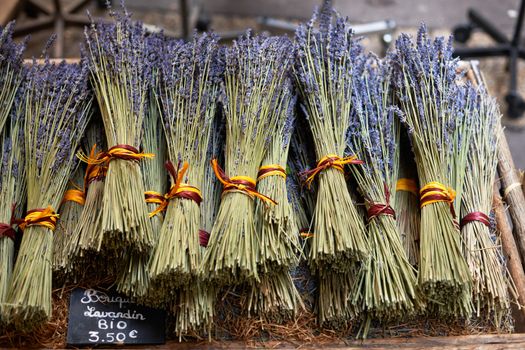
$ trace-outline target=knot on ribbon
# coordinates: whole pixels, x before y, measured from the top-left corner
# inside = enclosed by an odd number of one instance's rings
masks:
[[[15,215],[16,204],[12,205],[11,213],[11,217],[9,223],[0,223],[0,238],[5,237],[9,238],[14,241],[15,240],[16,232],[13,227],[13,226],[16,222],[14,215]]]
[[[103,160],[106,157],[105,152],[96,152],[96,143],[92,148],[88,157],[82,154],[81,153],[78,157],[87,163],[86,171],[84,179],[84,187],[86,192],[89,185],[90,184],[95,181],[100,181],[104,179],[107,173],[108,165],[107,160]]]
[[[172,198],[184,198],[196,202],[199,206],[202,201],[202,195],[200,190],[196,187],[182,182],[184,176],[189,166],[187,162],[182,163],[182,169],[180,166],[180,161],[176,169],[171,161],[167,160],[165,166],[171,177],[174,183],[168,192],[163,197],[162,202],[158,196],[154,199],[150,195],[151,200],[156,200],[159,205],[149,216],[152,217],[165,210]],[[146,192],[146,201],[148,201],[148,192]],[[156,196],[158,194],[154,192]]]
[[[33,226],[43,226],[53,231],[55,230],[59,215],[53,210],[51,206],[46,207],[48,208],[39,208],[28,211],[23,219],[18,221],[19,228],[23,230],[28,227]]]
[[[451,188],[444,185],[436,181],[434,181],[426,184],[420,191],[420,207],[422,208],[430,204],[441,202],[445,202],[449,203],[450,211],[453,217],[456,218],[456,216],[453,204],[456,196],[456,192]]]
[[[115,159],[120,159],[130,161],[139,161],[144,158],[152,158],[156,155],[149,153],[144,153],[140,152],[134,147],[130,145],[123,144],[119,144],[110,148],[106,151],[101,153],[96,157],[86,156],[80,153],[78,156],[81,160],[89,164],[97,165],[106,164]]]
[[[367,211],[368,222],[374,218],[383,215],[391,216],[395,219],[396,217],[394,209],[390,205],[390,190],[389,192],[388,187],[385,183],[384,186],[386,204],[374,203],[372,201]]]
[[[200,246],[205,247],[209,246],[208,245],[209,240],[210,236],[210,233],[202,229],[200,229],[199,232],[199,242]]]
[[[467,224],[473,222],[480,222],[485,226],[490,228],[490,218],[485,213],[481,212],[471,212],[466,215],[461,219],[460,226],[463,227]]]
[[[402,191],[409,192],[413,194],[417,197],[418,195],[418,189],[416,181],[414,179],[404,178],[399,178],[396,184],[396,191]]]
[[[277,164],[272,164],[270,165],[260,166],[259,171],[257,177],[257,182],[267,177],[272,176],[278,176],[284,178],[282,179],[286,179],[287,176],[286,171],[283,167]]]
[[[275,205],[278,203],[267,196],[260,193],[256,190],[256,181],[248,176],[235,176],[230,178],[226,175],[224,171],[218,164],[217,160],[213,159],[211,162],[212,167],[217,178],[223,185],[223,195],[229,192],[239,192],[244,194],[248,196],[253,199],[257,198],[261,199],[264,203],[270,203]]]
[[[305,179],[304,184],[310,189],[311,184],[317,175],[322,171],[329,168],[333,168],[341,172],[344,172],[344,165],[349,164],[364,164],[364,161],[358,159],[355,155],[344,157],[340,157],[336,155],[330,154],[320,159],[316,167],[310,170],[305,171],[300,173],[299,176]]]

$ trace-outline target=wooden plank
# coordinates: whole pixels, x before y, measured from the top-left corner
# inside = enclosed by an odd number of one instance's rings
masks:
[[[341,340],[330,343],[311,343],[276,341],[260,342],[248,341],[244,342],[240,341],[224,341],[220,342],[216,341],[206,342],[186,342],[180,343],[176,341],[169,341],[165,344],[150,348],[154,349],[169,349],[180,350],[199,349],[203,350],[222,349],[235,349],[256,348],[279,349],[295,349],[299,348],[310,349],[372,349],[376,350],[383,349],[437,349],[452,350],[454,349],[471,350],[521,349],[525,349],[525,334],[496,334],[492,335],[476,335],[445,337],[425,337],[403,338],[388,338],[370,339],[362,341],[349,340],[345,341]]]
[[[0,25],[4,26],[15,17],[16,14],[22,4],[23,0],[2,0],[1,2],[0,21]]]

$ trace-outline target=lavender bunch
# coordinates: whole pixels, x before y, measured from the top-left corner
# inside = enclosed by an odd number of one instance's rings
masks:
[[[395,190],[396,192],[393,207],[396,213],[396,222],[407,257],[410,263],[414,266],[418,266],[419,256],[420,226],[419,194],[418,192],[418,179],[416,165],[413,152],[405,129],[402,129],[399,145],[400,150],[398,171],[399,175]]]
[[[98,252],[90,245],[94,238],[98,235],[102,228],[102,204],[105,182],[104,184],[107,168],[107,164],[87,164],[83,178],[85,197],[83,208],[71,237],[66,246],[64,256],[66,260],[63,263],[68,280],[73,281],[79,281],[86,278],[98,278],[116,274],[117,265],[112,264],[108,264],[102,259],[98,259]],[[101,120],[96,119],[91,122],[87,129],[86,134],[83,140],[83,150],[93,158],[97,158],[106,148],[106,142],[104,134],[104,128]]]
[[[4,128],[0,133],[0,152],[1,156],[0,169],[0,269],[0,312],[0,325],[4,319],[4,304],[6,300],[13,269],[15,254],[15,240],[14,219],[20,216],[25,205],[26,193],[26,185],[24,155],[24,121],[23,88],[20,88],[15,96],[9,117]]]
[[[396,74],[394,81],[400,106],[404,114],[402,120],[407,126],[414,150],[421,187],[421,226],[420,259],[418,279],[420,287],[431,303],[431,309],[435,306],[448,314],[463,315],[468,313],[470,302],[471,278],[469,270],[462,253],[459,231],[455,222],[454,185],[461,186],[461,170],[465,146],[468,142],[468,134],[464,134],[463,122],[455,119],[465,115],[465,94],[462,87],[457,84],[457,60],[453,59],[451,42],[445,43],[443,37],[431,41],[428,37],[424,26],[419,29],[417,42],[413,43],[408,35],[402,35],[396,42],[396,50],[392,58]],[[461,187],[456,187],[456,191],[461,191]],[[458,144],[461,137],[463,144]]]
[[[495,99],[491,97],[480,87],[474,102],[475,106],[472,129],[476,130],[469,145],[465,180],[461,204],[461,231],[463,246],[463,251],[473,279],[472,298],[474,317],[488,319],[498,328],[502,326],[510,308],[510,298],[509,291],[515,290],[502,263],[503,259],[501,253],[492,236],[489,216],[492,208],[492,190],[496,174],[497,162],[497,147],[501,133],[499,108]]]
[[[60,217],[54,234],[53,245],[53,279],[60,284],[66,280],[67,276],[67,266],[69,259],[69,253],[67,247],[71,245],[70,241],[74,238],[74,232],[77,226],[78,220],[82,212],[85,201],[85,189],[83,189],[84,169],[79,163],[77,158],[77,166],[69,181],[70,185],[64,196],[60,205],[58,213]]]
[[[284,89],[290,90],[281,96],[282,100],[278,102],[278,115],[277,126],[259,171],[257,187],[258,191],[277,201],[278,205],[269,206],[261,202],[256,203],[255,223],[260,247],[259,270],[264,274],[277,273],[298,264],[299,243],[297,233],[297,227],[288,198],[286,183],[286,165],[288,157],[289,146],[294,124],[295,114],[296,96],[293,96],[291,80],[287,79],[284,83]]]
[[[293,59],[290,41],[284,37],[252,36],[249,32],[226,49],[226,66],[222,99],[226,118],[226,132],[225,169],[223,173],[215,163],[216,173],[224,186],[223,196],[217,217],[203,261],[202,272],[209,279],[218,280],[222,283],[241,283],[245,280],[259,280],[258,269],[260,246],[256,235],[255,218],[255,200],[263,200],[269,205],[274,205],[271,199],[256,191],[256,177],[270,140],[274,133],[279,113],[279,102],[284,94],[289,94],[285,87],[284,83]]]
[[[417,303],[415,271],[407,259],[395,221],[396,214],[391,206],[395,193],[393,189],[397,180],[397,173],[399,154],[398,146],[400,134],[399,122],[396,118],[397,109],[392,105],[392,93],[390,87],[390,71],[388,65],[380,61],[374,56],[361,59],[362,72],[355,75],[353,102],[348,140],[349,153],[356,155],[365,162],[361,167],[351,169],[365,201],[368,222],[367,232],[372,254],[363,263],[357,276],[352,301],[366,316],[364,336],[366,336],[366,328],[372,318],[383,320],[398,319],[414,312]]]
[[[7,119],[11,111],[17,91],[21,84],[24,76],[23,67],[22,68],[23,60],[22,55],[25,49],[26,43],[17,44],[13,41],[13,37],[15,22],[10,22],[4,27],[0,26],[0,130],[2,130]]]
[[[127,11],[122,14],[109,12],[114,19],[112,23],[92,23],[85,33],[87,48],[86,58],[89,64],[91,80],[101,112],[109,149],[104,158],[87,162],[99,164],[103,162],[109,162],[106,178],[102,206],[102,228],[89,245],[103,257],[121,260],[123,251],[133,251],[139,254],[147,255],[153,246],[154,240],[144,196],[145,191],[139,162],[145,161],[155,155],[147,153],[141,153],[138,149],[140,145],[147,105],[147,96],[149,91],[151,67],[146,46],[146,33],[141,23],[133,23]]]
[[[53,231],[56,225],[57,217],[55,210],[59,205],[67,185],[68,180],[75,164],[75,154],[90,117],[92,99],[87,87],[87,66],[85,60],[79,64],[69,65],[64,62],[55,65],[47,61],[41,65],[34,64],[28,69],[27,80],[25,87],[25,121],[24,125],[25,163],[27,186],[27,206],[29,210],[20,227],[25,229],[7,298],[6,312],[10,321],[20,329],[39,325],[51,316],[52,259]]]
[[[167,156],[166,139],[164,135],[157,89],[158,72],[155,68],[152,74],[152,86],[149,96],[148,108],[144,121],[142,143],[142,147],[157,155],[153,160],[141,163],[142,175],[146,190],[145,194],[149,213],[154,212],[159,204],[147,199],[152,196],[163,196],[167,188],[168,178],[164,166]],[[149,279],[148,266],[153,250],[150,255],[136,254],[132,252],[128,254],[128,265],[119,273],[117,284],[117,291],[136,297],[145,297],[149,287]],[[159,53],[163,48],[165,38],[161,33],[147,38],[148,55],[152,64],[157,65],[160,61]],[[154,247],[157,246],[163,221],[164,213],[159,213],[151,217],[152,232],[154,239]]]
[[[218,51],[217,36],[205,34],[195,37],[191,42],[169,41],[161,56],[159,90],[162,107],[162,119],[166,136],[171,171],[172,185],[167,194],[167,206],[166,213],[159,237],[159,241],[150,261],[149,270],[151,282],[150,294],[157,302],[167,303],[176,289],[187,284],[198,277],[202,254],[199,244],[199,231],[202,227],[200,205],[202,198],[201,190],[204,184],[205,170],[209,165],[205,162],[212,125],[216,110],[222,66]]]
[[[315,175],[319,177],[316,203],[313,220],[313,235],[310,245],[310,265],[315,270],[337,270],[341,272],[350,271],[355,263],[366,258],[369,248],[362,219],[358,214],[347,189],[344,174],[344,165],[355,162],[354,158],[343,158],[345,147],[345,136],[349,128],[349,117],[352,105],[352,78],[354,74],[354,63],[364,50],[354,38],[346,20],[337,16],[335,24],[328,23],[321,26],[326,29],[318,31],[314,26],[316,19],[315,14],[310,22],[299,27],[296,33],[297,44],[295,74],[302,97],[307,120],[312,131],[318,162],[317,167],[307,173],[307,181],[311,181]],[[330,15],[323,23],[332,19]]]

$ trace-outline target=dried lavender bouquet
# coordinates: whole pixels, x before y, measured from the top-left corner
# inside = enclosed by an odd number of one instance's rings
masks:
[[[152,90],[149,97],[149,107],[144,121],[142,147],[157,155],[153,160],[141,163],[143,179],[146,188],[145,199],[148,204],[148,209],[150,213],[154,212],[157,208],[159,204],[165,200],[164,194],[167,189],[168,177],[164,167],[164,163],[167,158],[166,141],[163,130],[162,120],[160,114],[159,104],[157,100],[156,93]],[[117,289],[118,291],[136,298],[144,297],[149,289],[149,279],[148,266],[151,255],[135,254],[131,251],[128,257],[129,261],[127,266],[120,273],[117,280]],[[156,248],[163,221],[164,213],[160,212],[151,217],[152,230],[154,239],[154,245]],[[149,45],[150,49],[154,49],[159,47]],[[157,42],[157,38],[152,38],[155,42]],[[155,86],[154,82],[151,86]]]
[[[492,190],[496,174],[497,164],[497,147],[500,135],[500,113],[496,100],[490,96],[481,87],[475,102],[476,107],[472,127],[477,132],[473,134],[469,147],[465,180],[461,204],[461,231],[463,246],[463,252],[472,275],[473,283],[472,298],[474,317],[490,320],[498,328],[502,326],[505,317],[509,313],[511,298],[508,290],[515,291],[502,263],[503,259],[496,243],[492,238],[491,233],[490,214],[492,207]]]
[[[279,273],[298,264],[299,245],[296,224],[288,198],[286,183],[286,164],[288,156],[290,140],[294,125],[296,97],[293,93],[291,79],[286,79],[282,86],[290,92],[281,95],[282,100],[277,103],[278,115],[277,126],[265,156],[260,167],[257,179],[257,190],[276,201],[278,205],[270,206],[260,201],[256,204],[255,222],[256,231],[260,244],[259,271],[263,274]]]
[[[87,164],[83,180],[84,184],[85,200],[82,211],[77,221],[77,225],[73,231],[72,235],[65,248],[66,252],[63,257],[68,260],[63,263],[66,271],[68,280],[73,281],[79,281],[85,278],[101,277],[115,274],[116,265],[108,264],[103,259],[99,259],[97,251],[90,244],[94,238],[102,229],[102,204],[104,189],[104,181],[107,170],[107,163],[100,164]],[[106,144],[103,125],[101,120],[94,119],[87,128],[83,143],[84,152],[91,158],[97,159],[102,154],[102,150],[106,149]]]
[[[215,310],[215,302],[217,295],[217,290],[216,286],[204,280],[202,276],[198,276],[195,280],[188,283],[179,288],[174,298],[170,303],[169,310],[174,316],[174,331],[180,338],[192,331],[199,331],[206,326],[210,326],[214,316]],[[203,196],[203,200],[200,205],[201,209],[201,228],[199,231],[199,244],[203,255],[209,240],[209,232],[211,232],[219,208],[221,195],[222,185],[216,178],[212,167],[206,167],[202,190]],[[212,124],[212,130],[210,134],[206,158],[207,165],[214,159],[223,160],[224,133],[224,119],[216,116]]]
[[[8,118],[4,128],[0,133],[0,152],[1,156],[0,169],[0,269],[0,326],[4,319],[3,308],[6,301],[9,286],[12,274],[15,255],[15,218],[20,216],[25,205],[26,193],[26,185],[24,155],[24,137],[23,130],[24,122],[23,117],[24,111],[23,98],[23,92],[20,88],[17,93]]]
[[[300,26],[296,33],[297,46],[295,71],[309,125],[312,131],[318,160],[317,167],[305,173],[306,183],[311,183],[315,176],[319,178],[313,228],[314,234],[311,239],[310,256],[310,264],[313,269],[322,270],[337,270],[343,272],[351,270],[356,262],[364,260],[369,252],[368,244],[362,219],[358,214],[346,186],[344,171],[345,164],[360,163],[355,157],[342,157],[345,150],[345,136],[349,127],[349,116],[351,110],[352,78],[354,74],[354,61],[362,52],[362,47],[353,37],[347,22],[338,16],[334,25],[328,24],[331,20],[330,13],[323,12],[321,16],[329,16],[329,19],[321,18],[320,22],[325,24],[318,30],[314,27],[316,16],[307,24]]]
[[[205,161],[213,119],[215,115],[219,90],[219,79],[222,69],[217,55],[218,51],[217,37],[210,34],[204,34],[195,37],[191,42],[170,41],[161,56],[159,89],[160,99],[162,103],[162,117],[168,148],[169,161],[166,165],[171,177],[172,184],[166,196],[166,203],[158,208],[167,210],[160,233],[158,244],[150,260],[149,271],[151,281],[150,296],[155,298],[158,302],[167,302],[177,287],[187,284],[198,276],[202,255],[199,245],[199,231],[201,227],[201,215],[202,189],[205,173],[205,169],[208,165]]]
[[[56,283],[60,284],[65,281],[67,274],[67,270],[66,266],[68,262],[69,258],[67,247],[70,243],[70,240],[74,238],[73,233],[76,228],[79,218],[82,212],[85,201],[85,193],[83,188],[84,168],[79,163],[77,158],[76,167],[69,181],[69,188],[64,194],[58,211],[59,219],[54,233],[53,244],[53,279]]]
[[[409,262],[414,266],[418,266],[419,257],[420,223],[420,215],[418,187],[418,179],[416,165],[410,143],[405,128],[401,132],[400,144],[399,167],[398,166],[399,177],[397,181],[395,190],[396,192],[393,207],[396,213],[396,222],[403,244]]]
[[[261,255],[259,260],[260,282],[254,281],[249,285],[249,291],[244,302],[249,312],[280,322],[295,315],[298,305],[301,304],[299,295],[292,280],[289,269],[298,265],[300,247],[298,230],[293,211],[288,198],[286,179],[287,177],[286,166],[291,136],[294,124],[296,97],[291,93],[281,95],[286,99],[279,102],[279,118],[277,122],[277,127],[259,171],[257,182],[257,190],[278,202],[278,206],[269,206],[259,201],[256,205],[255,223],[257,236],[260,243]],[[292,90],[291,82],[288,78],[285,84],[285,88]]]
[[[357,276],[352,301],[365,316],[365,324],[363,336],[366,336],[366,329],[372,318],[384,321],[399,319],[414,312],[417,303],[416,286],[416,274],[405,253],[395,220],[396,214],[391,206],[395,192],[392,191],[397,180],[400,128],[396,115],[401,113],[392,104],[392,92],[390,88],[390,69],[388,63],[379,61],[374,55],[361,59],[363,71],[355,75],[353,102],[348,140],[349,154],[356,154],[365,163],[360,167],[351,169],[364,199],[367,212],[367,233],[372,255],[363,262]]]
[[[471,285],[471,276],[461,250],[460,234],[455,219],[454,204],[455,192],[450,181],[455,181],[457,172],[456,159],[457,137],[453,134],[458,130],[455,120],[465,112],[461,109],[462,99],[461,88],[456,81],[457,60],[453,59],[451,40],[447,45],[442,37],[431,41],[427,36],[426,30],[424,26],[419,29],[417,42],[413,43],[409,36],[403,34],[396,42],[396,50],[392,57],[396,72],[395,85],[400,106],[404,114],[403,121],[407,126],[414,150],[417,168],[421,186],[420,194],[421,222],[420,260],[418,275],[418,282],[423,292],[432,304],[446,308],[455,313],[454,307],[460,314],[468,308]],[[468,142],[465,134],[463,143]],[[457,303],[461,304],[461,308],[457,309]]]
[[[90,117],[92,99],[87,87],[87,64],[83,61],[79,64],[69,65],[65,63],[53,64],[46,60],[45,64],[37,65],[35,61],[28,70],[27,81],[25,85],[25,123],[24,127],[25,163],[27,186],[27,206],[29,210],[19,226],[24,232],[7,298],[6,311],[10,322],[14,323],[18,329],[26,329],[40,324],[51,317],[52,258],[53,232],[56,227],[58,216],[55,211],[61,201],[75,162],[75,153]]]
[[[25,42],[17,45],[13,40],[15,21],[9,23],[4,27],[0,26],[0,131],[2,130],[10,113],[15,100],[16,94],[24,78],[23,63],[22,55],[25,49]]]
[[[262,200],[268,205],[276,205],[274,200],[256,191],[256,178],[259,167],[266,153],[267,144],[274,132],[278,115],[277,104],[283,94],[289,93],[284,87],[284,80],[290,69],[293,57],[290,40],[284,37],[253,36],[249,33],[234,42],[232,46],[226,49],[226,65],[223,95],[224,112],[226,117],[226,129],[225,172],[221,169],[217,162],[213,164],[218,178],[224,186],[221,203],[202,265],[202,272],[206,278],[216,280],[220,283],[241,283],[247,280],[258,280],[259,243],[256,236],[255,217],[255,199]]]
[[[121,260],[123,251],[134,251],[138,254],[148,254],[154,242],[151,224],[144,199],[145,190],[139,163],[155,156],[150,153],[143,153],[139,151],[149,89],[151,68],[146,47],[145,30],[142,24],[132,22],[129,13],[119,14],[111,11],[110,15],[115,19],[110,23],[92,23],[85,33],[87,47],[86,58],[89,63],[91,80],[101,112],[109,148],[101,159],[88,159],[87,163],[98,164],[109,162],[106,178],[102,206],[102,228],[89,245],[106,257]]]

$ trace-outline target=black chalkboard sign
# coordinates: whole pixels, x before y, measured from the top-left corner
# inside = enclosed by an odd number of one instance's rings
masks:
[[[127,298],[117,294],[90,289],[77,288],[71,293],[68,322],[67,343],[71,345],[134,344],[165,344],[165,330],[166,316],[164,311],[133,304]]]

